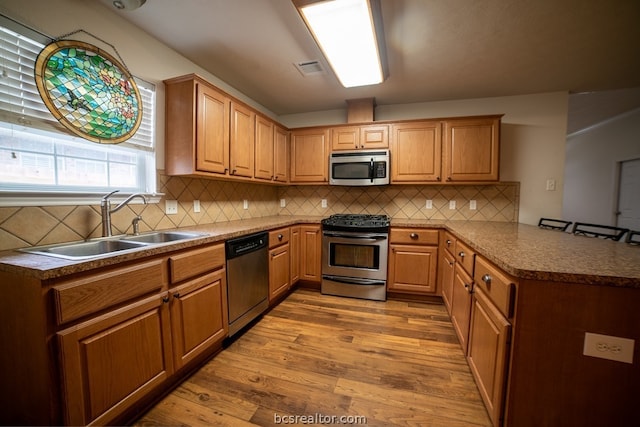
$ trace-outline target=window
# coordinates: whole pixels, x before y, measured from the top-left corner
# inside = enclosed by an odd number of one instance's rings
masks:
[[[143,103],[142,123],[134,136],[122,144],[97,144],[72,135],[60,125],[42,102],[34,80],[34,65],[37,54],[51,40],[6,18],[0,17],[0,165],[0,192],[5,202],[13,196],[26,197],[37,193],[40,198],[43,193],[102,194],[116,189],[126,193],[140,192],[155,193],[154,119],[155,113],[155,86],[135,78]]]

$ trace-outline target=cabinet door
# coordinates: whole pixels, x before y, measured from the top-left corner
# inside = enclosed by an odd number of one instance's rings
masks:
[[[224,95],[204,84],[197,84],[197,115],[196,138],[196,169],[200,171],[211,172],[223,174],[227,172],[229,167],[229,110],[230,100]]]
[[[471,303],[472,280],[470,276],[456,263],[454,270],[454,278],[452,294],[452,303],[451,320],[459,340],[464,353],[466,354],[468,340]]]
[[[285,183],[289,181],[289,133],[284,129],[277,126],[275,127],[274,146],[274,162],[273,169],[275,181]]]
[[[269,251],[269,301],[271,302],[277,299],[280,295],[288,290],[290,286],[290,261],[289,244],[287,243]]]
[[[269,120],[260,116],[256,116],[255,123],[255,177],[260,179],[271,180],[274,178],[274,124]]]
[[[300,270],[300,279],[319,283],[321,280],[321,237],[320,226],[316,225],[300,226],[301,234]]]
[[[391,149],[392,155],[391,179],[392,183],[418,183],[440,181],[441,177],[441,127],[440,122],[412,122],[392,125]]]
[[[443,302],[449,314],[452,315],[453,286],[454,282],[454,272],[455,260],[449,251],[445,250],[442,257],[441,272],[441,285]]]
[[[431,246],[403,245],[392,245],[390,246],[389,263],[389,271],[388,290],[417,294],[434,294],[437,289],[436,283],[437,259],[438,248]]]
[[[167,292],[132,304],[64,330],[57,334],[62,382],[65,421],[66,425],[107,424],[157,386],[164,382],[173,373],[168,308],[163,299]]]
[[[385,149],[389,147],[389,125],[365,125],[360,127],[360,140],[361,148],[370,149]]]
[[[291,134],[291,176],[290,178],[292,183],[328,183],[328,137],[329,131],[325,129],[318,129],[314,130],[293,131]]]
[[[255,114],[252,110],[239,104],[232,102],[231,107],[230,151],[230,172],[232,176],[253,177],[254,166]]]
[[[449,182],[462,181],[497,181],[499,177],[499,141],[500,119],[484,119],[450,120],[445,122],[443,166],[445,179]]]
[[[171,323],[173,338],[173,351],[177,370],[181,368],[199,355],[221,344],[222,340],[227,336],[228,328],[226,285],[226,272],[224,268],[192,280],[170,290],[171,308]]]
[[[300,278],[300,249],[301,241],[300,243],[301,235],[300,226],[293,226],[290,230],[290,277],[291,285],[297,283]]]
[[[494,426],[499,426],[503,410],[502,405],[505,389],[505,378],[507,369],[509,345],[511,326],[507,319],[498,311],[480,289],[476,289],[474,295],[469,339],[468,356],[468,362],[483,400]]]
[[[357,126],[348,126],[344,127],[338,127],[331,129],[331,147],[333,151],[344,150],[353,150],[360,147],[360,128]]]

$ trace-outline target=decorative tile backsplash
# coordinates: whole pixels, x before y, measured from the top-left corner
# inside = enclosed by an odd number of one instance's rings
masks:
[[[250,183],[167,176],[158,174],[158,192],[166,194],[159,203],[128,205],[112,215],[113,234],[132,233],[132,219],[141,215],[140,232],[275,215],[295,215],[326,216],[336,213],[383,213],[396,218],[473,220],[518,222],[519,183],[503,183],[485,186],[445,186],[441,185],[365,187],[294,186],[280,187]],[[100,206],[83,206],[0,207],[0,250],[72,241],[101,236],[101,224]],[[178,200],[178,214],[165,215],[165,200]],[[200,213],[193,212],[193,200],[200,200]],[[469,209],[470,200],[476,200],[476,210]],[[448,209],[451,200],[456,201],[456,209]],[[425,208],[427,199],[432,201],[432,209]],[[280,199],[285,199],[286,207],[280,208]],[[327,208],[322,207],[322,199],[327,200]],[[244,200],[249,203],[244,210]]]
[[[303,215],[326,216],[337,213],[353,213],[386,214],[393,218],[416,219],[494,221],[511,222],[518,222],[519,190],[519,183],[510,182],[493,185],[477,186],[471,185],[443,186],[445,185],[411,186],[398,185],[375,187],[339,187],[317,186],[299,186],[283,187],[279,193],[279,197],[285,200],[286,206],[279,209],[279,215]],[[470,209],[470,204],[473,199],[476,204],[476,209]],[[450,209],[450,201],[455,201],[455,209]],[[322,207],[322,199],[326,199],[327,207]],[[431,208],[426,208],[428,199],[431,201]]]

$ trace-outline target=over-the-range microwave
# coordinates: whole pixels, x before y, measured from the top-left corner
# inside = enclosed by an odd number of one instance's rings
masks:
[[[389,150],[356,150],[352,151],[337,151],[331,153],[329,165],[330,185],[359,186],[385,185],[390,183],[389,168]]]

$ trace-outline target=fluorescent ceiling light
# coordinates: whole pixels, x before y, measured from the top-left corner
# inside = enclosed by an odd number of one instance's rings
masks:
[[[351,87],[378,84],[382,82],[384,78],[372,12],[370,5],[368,0],[331,0],[314,2],[294,0],[300,13],[341,83],[344,87]]]

